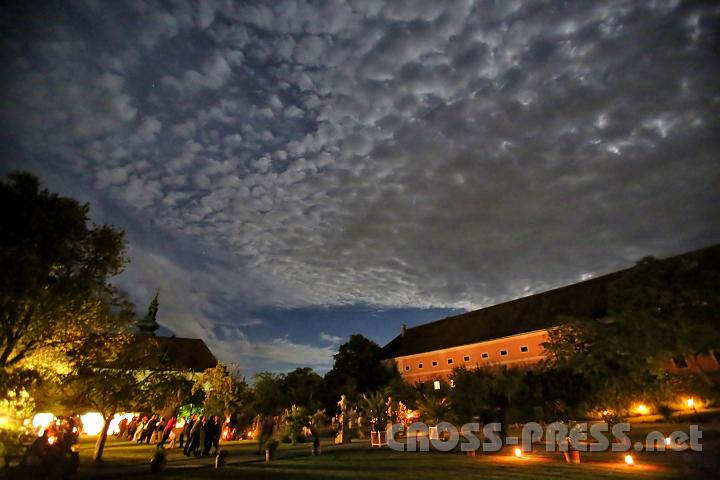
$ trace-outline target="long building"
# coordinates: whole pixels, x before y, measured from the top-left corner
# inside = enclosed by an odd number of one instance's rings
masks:
[[[407,383],[416,384],[446,380],[454,368],[464,366],[469,368],[488,367],[495,365],[530,366],[543,358],[543,343],[548,339],[548,330],[559,325],[563,316],[602,318],[606,313],[609,285],[624,272],[621,271],[477,310],[409,328],[403,325],[400,333],[382,349],[387,362],[394,362]],[[720,368],[720,356],[718,351],[711,355],[675,360],[667,367],[670,372],[689,371],[717,372]],[[689,256],[711,251],[720,252],[720,245],[682,255]]]

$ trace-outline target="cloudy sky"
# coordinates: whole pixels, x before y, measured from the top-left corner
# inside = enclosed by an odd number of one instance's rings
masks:
[[[143,313],[156,287],[160,288],[160,322],[178,335],[204,338],[220,359],[238,362],[248,372],[310,366],[324,371],[337,347],[351,333],[360,332],[382,344],[394,337],[403,322],[413,325],[626,267],[646,254],[669,255],[720,242],[720,214],[720,6],[677,1],[573,2],[347,0],[334,2],[289,0],[276,2],[184,1],[12,2],[3,11],[0,128],[1,172],[21,168],[38,174],[51,189],[92,203],[94,221],[112,223],[126,230],[132,263],[118,281]]]

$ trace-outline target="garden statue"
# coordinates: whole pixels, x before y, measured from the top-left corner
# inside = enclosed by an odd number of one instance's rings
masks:
[[[340,408],[340,429],[337,435],[335,440],[335,444],[345,444],[350,443],[350,436],[349,432],[348,419],[347,400],[345,395],[343,394],[338,404]]]

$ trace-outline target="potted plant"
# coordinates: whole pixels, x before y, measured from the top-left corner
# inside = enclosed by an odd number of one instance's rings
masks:
[[[151,473],[156,474],[162,473],[165,469],[167,465],[167,455],[164,450],[160,449],[154,451],[150,464]]]
[[[564,456],[567,463],[580,464],[580,452],[573,444],[572,439],[574,434],[573,432],[576,428],[576,422],[570,422],[568,426],[568,435],[565,439],[567,447],[564,452]]]
[[[371,426],[371,447],[387,445],[387,433],[385,429],[389,416],[388,417],[389,402],[386,395],[386,391],[381,390],[369,395],[363,395],[362,400],[362,408],[369,419]]]
[[[265,443],[265,454],[266,462],[269,462],[275,459],[275,453],[280,443],[276,438],[272,438]]]

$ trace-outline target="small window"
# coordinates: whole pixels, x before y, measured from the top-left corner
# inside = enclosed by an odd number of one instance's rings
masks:
[[[489,354],[485,352],[480,354],[482,359],[487,359],[489,358]]]
[[[434,388],[435,390],[439,390],[441,387],[440,381],[434,381]]]
[[[503,349],[499,351],[501,357],[502,356],[506,356],[508,355],[508,351],[505,349]]]
[[[688,366],[686,361],[684,357],[675,357],[674,359],[673,357],[673,362],[677,368],[687,368]]]
[[[448,364],[453,364],[453,360],[452,358],[448,358],[447,361]]]
[[[405,371],[410,371],[410,366],[408,365],[405,366]]]
[[[432,364],[433,367],[435,367],[439,364],[438,363],[437,361],[433,361]]]
[[[529,350],[528,346],[521,346],[520,348],[520,352],[525,353],[527,353]]]
[[[418,365],[418,369],[422,369],[423,367],[423,363],[419,363]]]
[[[455,387],[455,383],[453,379],[450,379],[449,381],[449,385],[452,389],[453,388]]]
[[[470,356],[464,356],[463,358],[464,362],[469,362],[470,360]]]

